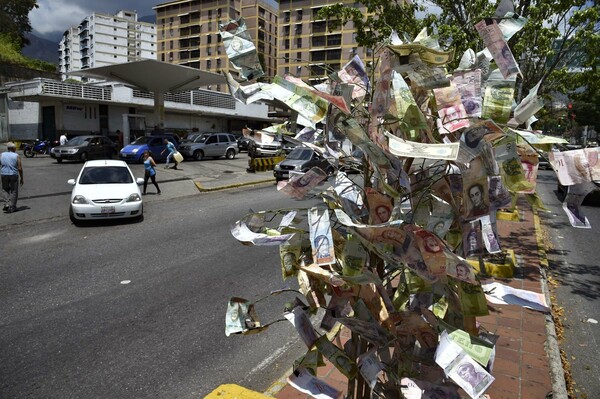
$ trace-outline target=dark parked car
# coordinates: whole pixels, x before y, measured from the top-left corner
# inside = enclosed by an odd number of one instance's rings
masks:
[[[246,153],[249,149],[249,144],[251,140],[252,142],[252,138],[243,136],[242,136],[237,139],[238,147],[239,152],[246,151]]]
[[[117,145],[107,137],[95,135],[89,135],[85,136],[76,136],[69,140],[66,144],[57,146],[53,148],[50,154],[59,164],[64,160],[75,160],[84,162],[90,159],[112,159],[117,153]]]
[[[137,139],[122,149],[119,154],[120,159],[127,162],[136,162],[140,163],[143,162],[142,157],[143,153],[147,150],[151,152],[154,160],[159,161],[165,160],[169,153],[162,151],[167,147],[164,143],[165,138],[174,143],[177,149],[179,146],[178,136],[167,134],[162,135],[158,135],[144,136]]]
[[[285,160],[275,166],[274,170],[274,174],[276,181],[284,180],[289,178],[289,172],[292,171],[304,173],[314,167],[319,167],[329,175],[335,174],[335,168],[327,159],[312,149],[304,147],[297,147],[292,150]]]

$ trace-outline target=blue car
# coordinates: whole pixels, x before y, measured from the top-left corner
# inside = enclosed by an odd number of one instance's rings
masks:
[[[169,152],[164,151],[166,147],[164,143],[165,138],[174,143],[176,148],[179,148],[179,141],[176,135],[153,135],[151,136],[144,136],[137,139],[130,144],[121,149],[119,153],[119,158],[124,161],[129,162],[139,163],[143,162],[142,156],[145,151],[150,151],[154,160],[159,161],[165,160]]]

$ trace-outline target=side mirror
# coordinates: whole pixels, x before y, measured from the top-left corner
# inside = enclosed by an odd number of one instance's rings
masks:
[[[143,185],[144,181],[144,179],[142,178],[138,178],[137,177],[136,182],[139,185]]]
[[[66,182],[69,184],[74,186],[75,184],[75,179],[70,179]]]

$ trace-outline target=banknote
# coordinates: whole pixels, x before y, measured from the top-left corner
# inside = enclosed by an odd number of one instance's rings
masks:
[[[481,117],[482,105],[481,78],[482,79],[480,68],[475,70],[465,71],[455,71],[450,79],[455,86],[460,94],[462,103],[468,117]]]
[[[317,378],[305,369],[296,369],[287,379],[288,383],[296,389],[317,399],[338,399],[342,397],[342,392],[338,390],[324,381]]]
[[[291,312],[287,312],[283,315],[296,329],[301,339],[309,349],[311,348],[318,338],[318,335],[305,311],[301,307],[297,306]]]
[[[250,104],[257,101],[264,100],[273,100],[274,98],[271,92],[272,85],[263,83],[254,83],[249,85],[243,86],[238,83],[229,72],[226,75],[229,89],[234,98],[244,104]]]
[[[393,71],[392,78],[392,92],[396,108],[397,116],[403,124],[409,130],[417,130],[427,128],[426,120],[422,112],[416,102],[408,85],[400,73]]]
[[[346,114],[350,114],[350,109],[346,101],[343,96],[338,96],[330,94],[326,92],[314,89],[313,87],[307,84],[301,79],[293,76],[289,74],[284,75],[284,79],[293,83],[298,86],[302,87],[310,91],[319,97],[320,97],[329,102]]]
[[[475,336],[470,335],[468,332],[457,328],[449,324],[442,320],[437,319],[440,328],[447,332],[449,338],[458,345],[470,356],[481,365],[486,368],[489,364],[490,360],[493,360],[495,349],[493,344],[485,340]],[[486,285],[481,285],[485,293],[487,290]]]
[[[506,79],[512,76],[515,76],[521,72],[508,44],[504,39],[502,32],[496,21],[490,18],[486,18],[474,25],[476,29],[483,40],[485,45],[492,55],[503,77]]]
[[[282,187],[278,186],[278,190],[287,195],[293,198],[300,199],[304,199],[310,190],[318,185],[327,178],[327,173],[318,167],[313,167],[305,173],[291,176],[287,183],[283,183]]]
[[[256,79],[264,75],[258,56],[258,53],[250,35],[246,28],[246,23],[242,17],[237,20],[233,20],[225,24],[219,24],[220,34],[222,38],[226,53],[230,61],[234,68],[240,71],[240,75],[248,80]]]
[[[419,59],[417,54],[412,54],[409,58],[409,62],[407,72],[408,77],[411,81],[414,84],[420,88],[425,90],[449,86],[450,82],[443,69],[438,67],[433,67]]]
[[[401,380],[401,388],[402,398],[407,399],[459,399],[461,398],[455,386],[447,385],[437,385],[427,381],[420,380],[413,378],[403,377]]]
[[[331,230],[329,214],[327,209],[321,209],[317,207],[311,207],[308,214],[309,231],[312,248],[313,264],[320,265],[333,264],[336,260],[334,249],[334,245]]]
[[[474,360],[458,345],[449,338],[448,334],[445,330],[440,337],[440,343],[435,355],[435,361],[444,371],[444,373],[463,389],[471,398],[475,399],[480,398],[487,388],[493,383],[494,379],[485,369]]]
[[[589,191],[589,189],[585,189],[586,186],[593,186],[593,184],[588,182],[568,186],[567,193],[563,202],[562,207],[569,219],[571,226],[578,228],[591,228],[591,225],[588,219],[585,215],[581,206],[586,195]]]
[[[356,334],[360,335],[362,338],[379,347],[384,347],[390,342],[390,338],[384,329],[377,323],[364,321],[351,317],[335,319]]]
[[[482,119],[492,119],[498,123],[504,123],[508,122],[511,113],[514,94],[514,89],[516,81],[514,77],[506,79],[502,78],[497,70],[496,70],[491,73],[486,85],[482,109]]]
[[[364,64],[358,55],[355,55],[341,70],[337,72],[337,78],[342,82],[353,85],[352,96],[353,99],[364,97],[370,89],[370,82]]]
[[[344,375],[348,378],[353,378],[358,371],[356,363],[343,351],[331,342],[326,335],[322,335],[315,343],[317,349],[321,353]]]
[[[378,358],[376,353],[373,349],[369,351],[361,354],[358,358],[357,362],[359,370],[361,374],[372,390],[374,389],[377,383],[379,377],[384,369],[384,365],[382,363]]]
[[[562,185],[566,186],[593,181],[600,181],[600,147],[580,149],[558,152],[549,152],[548,157],[550,162],[557,174],[558,179]]]
[[[288,241],[295,233],[287,234],[280,234],[279,232],[271,230],[270,234],[262,233],[257,233],[251,230],[245,222],[241,221],[237,221],[231,228],[231,232],[234,238],[243,243],[250,243],[257,246],[280,245]]]
[[[328,109],[329,102],[323,98],[318,96],[313,91],[288,81],[278,75],[273,80],[272,92],[274,97],[281,101],[304,117],[312,123],[308,126],[313,126],[324,119]]]
[[[514,134],[519,136],[524,139],[528,143],[533,145],[554,144],[568,144],[568,141],[560,137],[550,136],[544,135],[539,132],[541,131],[534,131],[519,129],[508,128],[508,130]]]
[[[549,312],[550,310],[544,294],[531,291],[514,288],[497,282],[483,284],[482,286],[489,301],[494,304],[513,304],[543,312]]]
[[[451,83],[448,87],[433,89],[439,118],[437,120],[438,129],[441,134],[447,134],[469,126],[470,124],[467,118],[467,114],[461,99],[461,95],[456,86]]]
[[[385,133],[389,140],[389,148],[391,153],[397,156],[413,158],[436,159],[453,161],[457,159],[460,144],[458,142],[447,144],[433,144],[421,143],[404,140],[388,133]]]
[[[538,111],[543,108],[544,102],[542,98],[538,97],[537,93],[542,81],[540,81],[530,90],[528,94],[517,106],[514,111],[514,118],[518,125],[525,123],[526,121]]]
[[[342,131],[354,145],[358,147],[367,155],[367,159],[381,169],[391,169],[391,165],[385,154],[380,147],[373,143],[356,119],[352,118],[348,118],[339,121],[336,126]]]
[[[301,369],[305,369],[313,375],[317,375],[317,368],[325,366],[322,355],[316,350],[310,350],[302,356],[294,361],[293,369],[296,370]]]
[[[447,51],[433,49],[419,43],[408,43],[406,44],[388,46],[388,48],[399,56],[408,56],[412,54],[419,54],[421,60],[429,64],[439,66],[445,65],[452,61],[454,56],[454,48]]]
[[[367,207],[365,205],[361,193],[355,183],[347,177],[346,173],[338,173],[335,178],[335,182],[332,186],[338,197],[343,209],[345,210],[347,214],[351,215],[355,218],[360,218],[364,216],[368,213]]]
[[[501,249],[497,234],[492,223],[490,215],[487,215],[480,218],[482,233],[483,240],[486,248],[489,253],[497,253],[501,252]]]
[[[508,42],[512,37],[516,33],[521,30],[527,21],[527,19],[515,13],[514,14],[514,10],[507,10],[500,15],[497,15],[500,19],[498,23],[503,38],[505,42]],[[483,51],[489,59],[493,58],[489,50],[486,47]],[[497,8],[497,12],[499,11]]]
[[[229,300],[226,315],[225,332],[226,336],[233,334],[237,334],[244,333],[253,328],[260,328],[260,323],[257,319],[254,308],[254,305],[244,298],[234,297]]]

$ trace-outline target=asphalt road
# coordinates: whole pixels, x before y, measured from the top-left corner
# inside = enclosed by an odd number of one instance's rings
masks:
[[[539,213],[543,224],[547,229],[553,247],[548,253],[551,274],[559,284],[553,291],[556,303],[564,309],[564,339],[560,346],[565,351],[571,370],[576,389],[580,398],[600,398],[600,353],[598,349],[600,342],[600,282],[599,238],[600,222],[600,205],[583,205],[583,211],[591,223],[592,229],[581,229],[572,227],[563,209],[556,189],[557,183],[555,174],[551,171],[540,171],[537,184],[539,193],[545,205],[550,209],[548,213]]]
[[[181,398],[202,397],[222,383],[236,383],[261,392],[288,370],[295,358],[306,350],[288,322],[277,323],[261,334],[224,337],[224,323],[227,301],[233,296],[256,299],[285,285],[282,279],[277,247],[245,247],[231,237],[229,226],[252,209],[258,210],[315,205],[285,198],[277,193],[273,185],[258,186],[149,201],[145,204],[145,220],[140,223],[102,223],[80,228],[72,226],[66,214],[15,225],[4,225],[0,248],[2,255],[0,289],[0,397],[87,398],[115,398],[128,397]],[[65,175],[80,168],[77,164],[60,169],[56,163],[45,167],[27,160],[26,184],[64,185]],[[280,319],[284,302],[294,298],[288,294],[264,300],[257,305],[258,318],[264,323]],[[31,187],[25,193],[44,201],[44,206],[67,210],[68,195],[56,187],[56,195],[37,194],[43,189]],[[24,209],[33,214],[37,209]]]

